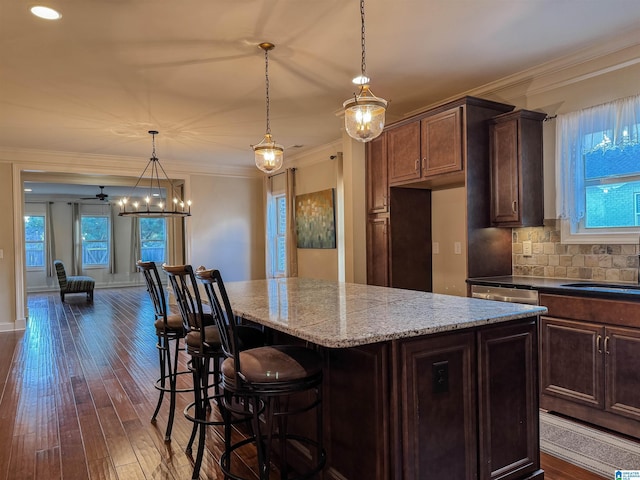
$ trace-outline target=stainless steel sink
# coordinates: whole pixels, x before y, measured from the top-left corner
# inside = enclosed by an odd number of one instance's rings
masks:
[[[564,287],[568,287],[581,289],[604,290],[611,290],[615,291],[640,293],[640,285],[632,284],[618,284],[598,283],[583,282],[579,283],[570,283],[561,285]]]

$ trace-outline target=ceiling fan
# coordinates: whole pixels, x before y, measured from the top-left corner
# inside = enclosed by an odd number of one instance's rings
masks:
[[[106,201],[109,195],[104,193],[104,186],[99,186],[100,192],[93,197],[82,197],[81,200],[93,200],[97,199],[101,201]]]

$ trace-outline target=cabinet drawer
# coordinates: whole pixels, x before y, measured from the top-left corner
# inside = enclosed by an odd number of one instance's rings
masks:
[[[539,298],[539,303],[548,308],[548,315],[568,319],[595,322],[605,324],[635,327],[640,327],[640,302],[633,302],[620,300],[598,299],[582,297],[548,294],[541,294]]]

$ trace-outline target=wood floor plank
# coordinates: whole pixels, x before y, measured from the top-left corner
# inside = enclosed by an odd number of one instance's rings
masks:
[[[86,301],[84,295],[68,296],[64,304],[57,293],[30,294],[28,298],[30,318],[25,332],[0,332],[0,480],[125,480],[150,479],[175,480],[190,479],[193,469],[193,457],[184,452],[193,426],[183,415],[183,410],[192,401],[193,393],[179,393],[171,442],[164,442],[169,402],[167,395],[155,423],[150,421],[158,396],[154,384],[159,373],[152,305],[144,288],[96,290],[93,304]],[[221,427],[208,427],[205,454],[200,475],[200,480],[219,480],[223,477],[217,462],[224,447]],[[546,480],[605,480],[598,476],[543,453],[541,458]],[[249,446],[239,450],[233,459],[235,471],[246,478],[255,479],[255,449]],[[180,351],[180,370],[186,370],[189,355]],[[179,377],[180,386],[186,387],[191,384],[191,374]],[[241,439],[241,429],[235,429],[232,438]],[[219,412],[214,408],[212,416],[219,419]]]

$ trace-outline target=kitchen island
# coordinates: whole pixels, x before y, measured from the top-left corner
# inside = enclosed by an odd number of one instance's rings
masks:
[[[328,460],[323,478],[336,480],[523,479],[542,479],[544,475],[539,466],[537,334],[537,316],[545,311],[543,307],[519,305],[390,288],[308,279],[289,278],[227,283],[227,289],[236,315],[268,327],[276,342],[304,343],[322,351],[326,360],[323,388],[324,434]],[[303,422],[292,423],[291,428],[308,434],[312,424]],[[305,462],[307,454],[301,447],[294,461]]]

